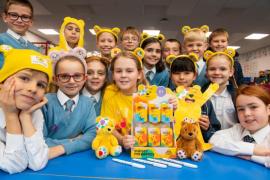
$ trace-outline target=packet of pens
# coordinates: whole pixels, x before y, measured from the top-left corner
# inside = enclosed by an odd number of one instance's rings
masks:
[[[174,133],[173,105],[169,104],[168,101],[169,97],[173,94],[171,90],[167,88],[159,86],[149,86],[139,85],[137,93],[133,94],[133,109],[132,134],[135,138],[135,144],[131,151],[131,158],[176,158],[176,139]]]

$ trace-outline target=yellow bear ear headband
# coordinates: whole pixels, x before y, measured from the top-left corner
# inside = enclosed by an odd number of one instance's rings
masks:
[[[141,47],[144,41],[149,38],[155,38],[161,42],[165,39],[165,36],[162,34],[160,34],[156,36],[152,36],[144,32],[144,33],[141,34],[141,38],[140,47]]]
[[[113,29],[105,28],[101,28],[101,27],[97,25],[96,24],[93,28],[96,34],[96,37],[98,37],[101,33],[106,32],[111,33],[116,39],[117,42],[118,40],[118,34],[120,33],[120,29],[117,27],[111,28]]]
[[[130,51],[139,61],[141,65],[142,66],[143,66],[142,64],[142,60],[144,56],[144,54],[145,54],[143,49],[138,47],[138,49],[137,47],[134,51]],[[118,54],[122,52],[122,50],[118,48],[113,48],[111,51],[111,57],[113,58],[118,55]]]
[[[178,58],[187,58],[191,60],[194,64],[196,72],[197,72],[197,67],[196,63],[198,60],[198,56],[194,53],[190,53],[187,55],[177,55],[179,56],[171,55],[167,56],[166,61],[169,65],[170,63],[170,68],[171,66],[175,59],[176,60]]]
[[[189,26],[183,26],[182,29],[182,34],[184,35],[191,31],[198,30],[200,30],[204,32],[205,33],[209,32],[209,27],[206,25],[204,25],[198,28],[192,28]]]
[[[235,50],[231,48],[229,48],[227,49],[222,52],[223,51],[219,52],[213,52],[209,50],[205,51],[204,54],[204,58],[206,61],[206,63],[208,63],[210,59],[216,55],[221,54],[222,54],[226,56],[230,58],[228,59],[230,59],[232,63],[232,68],[234,65],[234,61],[233,57],[235,56]]]

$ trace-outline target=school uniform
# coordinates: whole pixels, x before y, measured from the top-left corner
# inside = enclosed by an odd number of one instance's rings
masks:
[[[221,126],[219,120],[218,120],[212,104],[210,100],[208,100],[201,108],[202,115],[203,114],[208,116],[210,122],[209,127],[207,130],[203,130],[201,129],[203,137],[205,142],[208,142],[212,135],[217,131],[221,129]]]
[[[96,115],[97,116],[101,115],[100,114],[102,101],[102,95],[101,91],[98,92],[94,95],[90,94],[88,90],[85,87],[82,92],[83,95],[90,98],[93,101],[95,109]]]
[[[22,36],[16,33],[10,29],[8,29],[5,33],[1,33],[0,36],[0,45],[8,45],[16,49],[31,49],[36,51],[40,51],[40,49],[34,45],[29,41],[27,39],[25,36]],[[3,63],[4,59],[2,55],[0,55],[0,69],[3,65]]]
[[[270,157],[268,156],[257,156],[253,155],[254,148],[255,144],[258,144],[263,145],[268,148],[270,148],[270,128],[269,124],[264,127],[256,132],[257,133],[252,134],[246,129],[242,127],[238,122],[237,124],[236,124],[232,127],[228,129],[217,131],[211,138],[209,142],[214,146],[212,150],[223,154],[231,156],[235,156],[246,155],[251,156],[251,161],[253,161],[257,163],[265,165],[266,167],[270,167]]]
[[[144,69],[144,73],[146,78],[150,84],[151,85],[162,86],[167,87],[169,83],[169,74],[167,70],[165,68],[163,71],[159,72],[157,72],[156,67],[151,68],[153,69],[147,69],[145,66]]]
[[[218,95],[216,94],[215,94],[210,98],[210,102],[211,101],[216,115],[221,125],[221,129],[226,129],[231,127],[238,122],[238,119],[236,115],[235,100],[235,91],[234,87],[230,84],[228,83],[227,87],[224,89],[222,93]],[[207,89],[210,84],[210,83],[205,86],[202,89],[203,92]]]
[[[7,172],[12,173],[16,173],[20,172],[24,170],[28,167],[34,171],[39,170],[46,166],[48,159],[48,155],[49,151],[47,146],[43,138],[43,119],[38,117],[43,117],[41,110],[37,110],[33,112],[32,121],[36,131],[31,137],[26,137],[22,134],[10,134],[6,132],[6,123],[4,113],[0,107],[0,169]]]
[[[63,145],[66,154],[70,154],[90,149],[92,141],[96,135],[96,131],[95,126],[96,115],[93,103],[89,98],[82,95],[77,95],[71,99],[64,94],[60,89],[57,93],[51,93],[46,95],[48,102],[45,106],[42,107],[42,111],[45,119],[44,132],[45,140],[49,147],[51,147],[59,145]],[[72,101],[73,105],[68,107],[67,102]]]
[[[238,56],[236,57],[235,55],[234,60],[234,78],[236,82],[237,85],[239,86],[243,84],[244,84],[244,78],[243,74],[242,67],[238,60]]]
[[[206,76],[206,64],[204,60],[202,59],[201,59],[197,62],[196,63],[198,71],[198,75],[194,82],[196,84],[202,87],[209,83],[209,81]]]

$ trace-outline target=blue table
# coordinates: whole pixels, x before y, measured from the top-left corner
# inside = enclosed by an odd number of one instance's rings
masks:
[[[102,160],[98,160],[94,155],[94,151],[85,151],[87,152],[78,153],[73,155],[60,157],[49,161],[47,167],[40,171],[35,172],[30,170],[27,170],[22,173],[11,175],[0,171],[0,180],[10,179],[11,180],[19,180],[17,179],[30,180],[35,179],[41,180],[54,179],[58,180],[67,179],[111,179],[120,179],[124,178],[135,179],[185,179],[189,180],[198,179],[212,179],[216,180],[227,179],[236,179],[247,180],[251,179],[264,180],[270,180],[270,169],[264,167],[264,166],[248,161],[233,157],[224,156],[213,152],[206,152],[204,155],[204,159],[200,162],[193,162],[187,159],[186,162],[191,162],[198,165],[199,169],[194,169],[186,167],[179,169],[169,167],[164,169],[151,166],[147,164],[145,169],[138,169],[130,166],[117,163],[111,160],[112,156]],[[118,159],[131,160],[130,156],[126,153],[123,153]]]

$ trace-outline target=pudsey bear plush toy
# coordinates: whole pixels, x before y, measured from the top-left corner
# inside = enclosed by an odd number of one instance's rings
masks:
[[[190,119],[186,119],[182,122],[182,126],[180,132],[180,133],[176,141],[177,145],[177,154],[180,159],[189,158],[190,158],[195,161],[199,161],[202,159],[203,151],[202,145],[200,141],[199,141],[197,137],[199,128],[199,123]]]
[[[121,145],[120,147],[118,144],[118,142],[116,138],[112,133],[115,127],[114,124],[113,120],[110,119],[106,117],[102,117],[100,116],[96,118],[97,123],[96,126],[97,134],[95,138],[92,143],[92,149],[95,150],[96,157],[100,159],[106,158],[109,154],[113,156],[118,156],[122,151]]]

